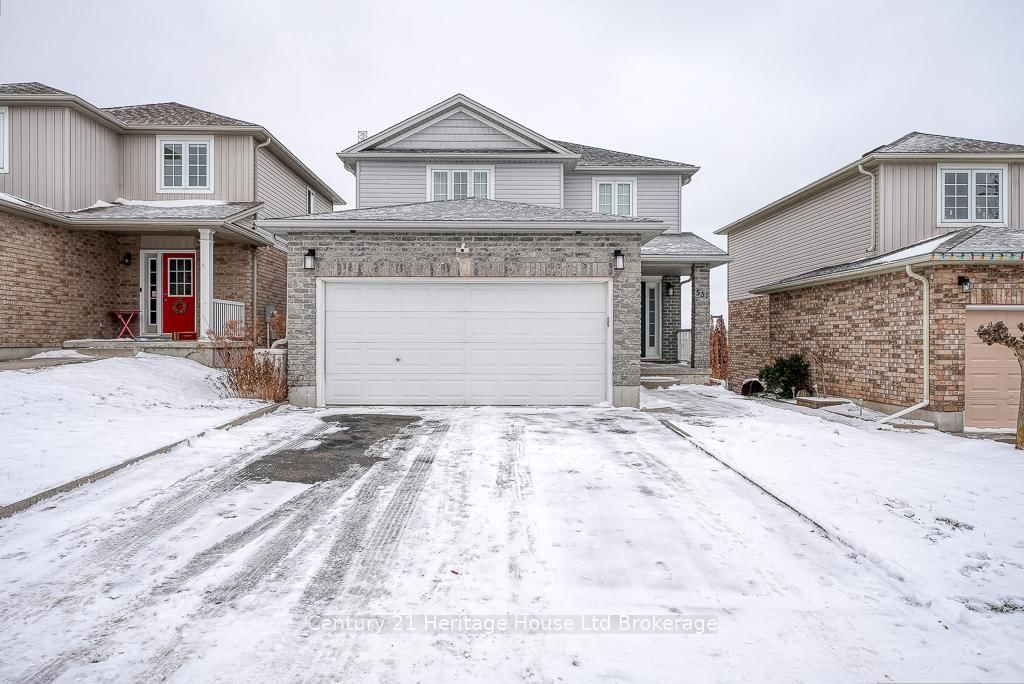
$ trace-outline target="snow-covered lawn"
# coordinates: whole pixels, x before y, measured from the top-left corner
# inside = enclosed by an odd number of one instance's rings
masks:
[[[914,540],[902,511],[881,514],[901,524],[880,535],[874,558],[852,552],[660,423],[675,419],[715,447],[756,437],[751,458],[775,459],[772,424],[793,450],[833,439],[854,429],[721,396],[670,391],[647,394],[665,413],[607,409],[353,409],[324,412],[287,409],[226,432],[214,433],[0,523],[0,680],[201,681],[665,682],[692,681],[1018,681],[1024,678],[1023,614],[929,606],[912,598],[944,584],[915,586],[909,571],[903,581],[876,559],[898,546],[891,534]],[[704,633],[610,633],[597,618],[608,615],[657,616],[662,619],[713,618]],[[407,414],[416,419],[364,453],[335,464],[330,456],[363,437],[368,419],[358,414]],[[904,445],[904,454],[926,471],[937,466],[924,457],[948,436],[882,433],[869,445],[884,452],[918,439],[924,453]],[[857,476],[853,461],[832,471],[858,498],[857,479],[910,479],[908,469]],[[998,445],[963,441],[963,448],[1005,470],[1005,480],[1017,476]],[[949,536],[987,530],[981,511],[947,510],[976,527],[952,529]],[[925,472],[922,477],[947,491],[965,480]],[[517,616],[539,616],[539,633],[516,632]],[[511,624],[469,622],[466,617],[510,616]],[[303,452],[326,479],[306,479]],[[382,634],[373,623],[345,618],[383,616]],[[829,498],[814,492],[803,504]],[[1002,521],[1021,529],[1005,511]]]
[[[850,416],[828,421],[809,411],[793,411],[742,399],[722,389],[705,387],[651,393],[651,404],[678,407],[682,415],[671,419],[715,454],[811,518],[901,582],[908,595],[954,618],[964,612],[1017,611],[1024,618],[1024,454],[1007,444],[943,434],[933,430],[914,432],[885,427]],[[694,417],[688,408],[697,403],[709,406],[720,415]]]
[[[189,360],[145,354],[130,358],[116,358],[40,369],[0,372],[0,433],[4,442],[0,450],[0,505],[7,504],[147,452],[225,422],[262,406],[262,402],[224,398],[220,385],[221,373]],[[68,358],[57,353],[44,358]]]

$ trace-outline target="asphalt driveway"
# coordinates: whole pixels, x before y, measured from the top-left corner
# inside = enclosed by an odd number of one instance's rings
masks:
[[[0,523],[0,680],[494,681],[678,681],[682,675],[699,680],[851,681],[924,678],[930,673],[978,674],[962,661],[975,646],[925,607],[911,605],[893,581],[820,535],[812,526],[661,425],[662,415],[626,409],[469,409],[284,411],[227,432],[214,434]]]

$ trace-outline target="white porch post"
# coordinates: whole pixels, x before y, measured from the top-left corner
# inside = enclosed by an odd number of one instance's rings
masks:
[[[214,229],[206,228],[199,228],[199,290],[200,300],[199,304],[200,320],[199,337],[208,338],[213,326],[213,239]]]

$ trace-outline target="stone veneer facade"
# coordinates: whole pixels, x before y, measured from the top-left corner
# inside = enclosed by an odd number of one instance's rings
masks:
[[[109,311],[116,308],[138,308],[140,285],[139,252],[146,239],[146,248],[158,248],[161,238],[119,235],[100,231],[69,230],[37,220],[0,212],[0,350],[10,351],[60,347],[66,339],[112,338],[119,332]],[[270,303],[283,310],[286,305],[286,253],[271,247],[257,247],[220,241],[214,244],[214,289],[216,297],[246,302],[246,326],[252,326],[254,313],[258,336],[265,336],[264,306]],[[257,303],[253,307],[252,278],[253,257],[257,262]],[[134,257],[130,265],[122,264],[122,257],[126,252]],[[190,246],[181,248],[197,250],[197,238]],[[136,322],[132,331],[139,332]]]
[[[795,353],[805,354],[812,365],[813,380],[822,392],[862,400],[885,409],[908,406],[920,401],[923,384],[923,351],[921,334],[922,286],[901,270],[867,277],[801,288],[768,295],[736,300],[729,303],[730,388],[736,391],[774,357]],[[945,430],[961,427],[965,401],[966,305],[1024,305],[1024,268],[1020,265],[940,265],[915,267],[915,271],[929,278],[931,290],[931,395],[926,418],[937,420]],[[969,276],[972,286],[970,294],[962,293],[957,276]]]
[[[340,233],[298,232],[289,235],[288,277],[289,399],[297,405],[310,406],[316,404],[316,278],[321,277],[508,277],[531,278],[612,277],[613,286],[613,398],[616,405],[638,406],[639,402],[640,350],[640,238],[638,234],[550,233],[418,233],[381,231]],[[316,269],[304,270],[302,257],[310,247],[316,250]],[[625,257],[625,270],[613,271],[613,251],[621,249]],[[464,241],[469,247],[468,254],[458,254],[455,249]]]

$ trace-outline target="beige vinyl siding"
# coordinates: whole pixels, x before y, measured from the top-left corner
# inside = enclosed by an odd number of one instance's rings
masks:
[[[358,167],[358,176],[357,187],[359,208],[365,208],[426,201],[426,165],[421,163],[415,163],[380,161],[360,161]]]
[[[643,174],[634,172],[630,173],[617,174],[613,177],[637,177],[636,200],[636,214],[641,217],[652,218],[663,221],[667,232],[678,232],[680,227],[681,175]],[[593,211],[593,175],[575,174],[567,174],[564,179],[565,187],[565,208]]]
[[[66,191],[70,152],[66,139],[69,118],[67,107],[31,107],[9,106],[9,173],[0,174],[0,191],[58,210],[67,210]]]
[[[822,267],[864,258],[870,255],[866,250],[869,245],[870,183],[868,177],[858,174],[778,212],[753,225],[728,235],[728,251],[733,260],[728,266],[729,300],[750,296],[751,289]]]
[[[70,142],[70,164],[68,168],[68,209],[75,210],[90,206],[98,200],[110,202],[121,195],[121,137],[117,132],[74,110],[68,109]]]
[[[208,137],[195,133],[178,133],[158,136],[151,134],[139,135],[131,134],[123,136],[122,189],[126,199],[149,200],[199,199],[216,199],[228,201],[252,201],[253,167],[253,137],[246,135],[212,135],[214,143],[214,184],[212,193],[156,192],[160,182],[158,161],[157,138],[183,136]]]
[[[1009,164],[1009,178],[1007,184],[1008,199],[1007,206],[1008,227],[1019,229],[1024,228],[1024,164]]]
[[[494,199],[514,202],[520,202],[556,208],[561,207],[561,163],[535,163],[528,162],[524,163],[503,163],[495,164]]]
[[[455,112],[449,116],[405,138],[393,143],[380,145],[381,149],[408,150],[528,150],[538,148],[523,143],[488,125],[462,112]]]

